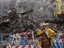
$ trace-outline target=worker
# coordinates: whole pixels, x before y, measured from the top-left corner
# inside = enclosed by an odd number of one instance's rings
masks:
[[[47,24],[44,22],[40,24],[41,30],[40,29],[37,33],[40,37],[40,41],[41,39],[40,43],[41,41],[40,46],[42,46],[42,48],[50,48],[50,46],[54,45],[52,44],[52,40],[55,36],[56,32],[55,34],[55,30],[54,32],[52,29],[45,27],[50,24],[47,23]]]

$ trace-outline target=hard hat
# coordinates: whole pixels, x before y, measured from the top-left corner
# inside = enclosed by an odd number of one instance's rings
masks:
[[[45,26],[46,25],[45,22],[43,22],[39,24],[41,25],[39,26]]]
[[[40,25],[41,26],[49,25],[49,23],[42,22]]]

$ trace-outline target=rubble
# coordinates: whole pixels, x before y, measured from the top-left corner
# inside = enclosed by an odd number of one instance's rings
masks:
[[[1,33],[16,33],[16,32],[23,32],[24,31],[25,32],[25,31],[28,31],[30,29],[30,30],[34,30],[35,27],[35,24],[37,24],[37,22],[36,23],[34,19],[29,18],[30,15],[29,14],[32,13],[33,11],[32,9],[25,12],[24,13],[17,13],[15,8],[14,8],[11,9],[12,12],[9,13],[8,14],[7,16],[3,16],[3,17],[1,17],[1,19],[0,19],[0,31]],[[15,10],[13,11],[13,10]],[[14,12],[15,11],[15,12]]]

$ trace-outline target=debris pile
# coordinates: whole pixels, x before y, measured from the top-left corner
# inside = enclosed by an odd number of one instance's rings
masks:
[[[14,33],[19,32],[17,33],[28,31],[33,30],[38,27],[38,23],[32,18],[30,18],[32,14],[33,10],[32,9],[27,11],[23,13],[17,13],[16,9],[14,8],[10,9],[9,8],[8,15],[6,16],[1,17],[0,22],[0,32],[3,33]],[[30,14],[31,14],[31,15],[30,16]],[[37,26],[36,27],[36,25],[37,25]]]

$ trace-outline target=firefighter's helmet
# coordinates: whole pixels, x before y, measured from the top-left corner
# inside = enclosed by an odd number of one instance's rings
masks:
[[[42,22],[40,25],[41,26],[45,26],[50,24],[48,23]]]

